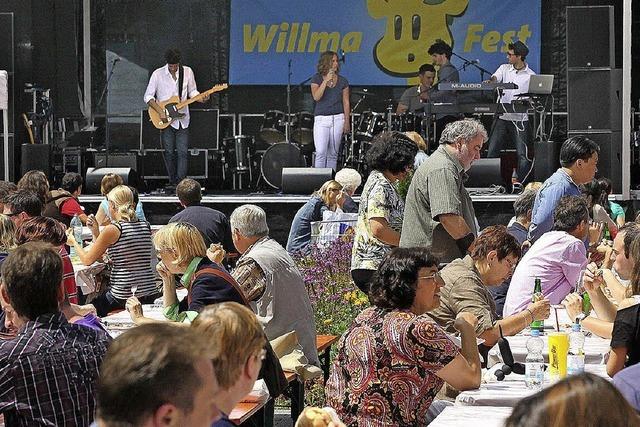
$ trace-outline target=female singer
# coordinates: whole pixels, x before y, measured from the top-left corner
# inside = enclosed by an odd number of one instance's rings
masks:
[[[314,167],[329,167],[335,170],[337,165],[337,160],[342,134],[350,132],[350,102],[348,81],[343,77],[339,75],[339,65],[337,53],[331,51],[326,51],[321,54],[317,67],[318,73],[313,76],[311,83],[311,92],[315,102],[314,115],[314,141],[316,153]]]

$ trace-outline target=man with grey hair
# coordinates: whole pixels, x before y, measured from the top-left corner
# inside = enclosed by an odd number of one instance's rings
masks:
[[[362,184],[362,177],[357,170],[350,168],[341,168],[335,175],[334,179],[343,186],[344,202],[341,208],[344,213],[358,213],[358,205],[352,198],[356,190]]]
[[[256,205],[246,204],[235,209],[230,216],[233,243],[241,255],[232,274],[242,289],[261,323],[269,340],[272,340],[289,332],[295,331],[304,353],[310,364],[319,366],[316,344],[316,333],[314,315],[302,276],[291,257],[280,244],[268,236],[269,231],[264,210]]]
[[[486,130],[479,121],[472,119],[464,119],[447,124],[442,134],[439,147],[415,172],[407,194],[400,244],[401,247],[427,246],[442,262],[449,262],[454,259],[463,257],[478,233],[475,220],[475,214],[470,196],[464,186],[468,171],[475,160],[480,158],[480,151],[487,138]]]

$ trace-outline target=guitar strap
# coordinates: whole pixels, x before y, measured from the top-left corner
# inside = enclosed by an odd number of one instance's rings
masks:
[[[179,68],[178,85],[178,96],[181,101],[182,99],[183,85],[184,73],[184,69],[182,65],[181,64]]]

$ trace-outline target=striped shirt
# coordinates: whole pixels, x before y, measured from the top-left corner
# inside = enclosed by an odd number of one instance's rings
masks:
[[[4,414],[6,426],[88,426],[94,418],[95,398],[99,368],[111,338],[104,332],[68,323],[62,313],[53,313],[40,316],[26,324],[14,339],[0,342],[0,413]]]
[[[134,296],[141,297],[151,295],[157,292],[156,280],[152,267],[152,258],[154,251],[149,223],[145,221],[137,221],[135,222],[119,222],[114,224],[121,232],[119,239],[109,248],[107,252],[113,264],[110,281],[110,292],[116,298],[124,300],[132,296],[132,287],[137,286]]]

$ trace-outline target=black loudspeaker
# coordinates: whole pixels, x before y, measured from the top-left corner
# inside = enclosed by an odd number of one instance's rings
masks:
[[[333,177],[333,168],[322,168],[286,167],[282,169],[282,192],[290,194],[301,194],[308,195],[319,189],[325,182],[331,180]]]
[[[569,70],[567,76],[568,130],[607,130],[620,131],[622,123],[622,69],[613,69],[611,70]]]
[[[137,163],[138,157],[136,153],[110,153],[107,157],[107,153],[95,153],[94,161],[94,165],[96,169],[103,168],[130,168],[136,170],[138,169]]]
[[[123,179],[125,185],[133,186],[137,188],[138,182],[138,175],[135,169],[129,168],[109,168],[104,167],[100,168],[87,168],[83,192],[86,194],[101,194],[100,187],[102,179],[106,174],[111,173],[118,175]]]
[[[596,67],[615,68],[614,6],[568,6],[566,10],[566,41],[567,63],[568,68]]]
[[[21,144],[21,176],[31,170],[39,170],[45,173],[47,177],[51,177],[51,145],[47,144]]]
[[[569,131],[568,137],[579,135],[583,135],[597,143],[600,148],[596,177],[606,177],[612,180],[613,186],[613,193],[621,194],[622,188],[621,160],[622,154],[622,136],[621,131],[596,133],[583,133],[576,131]]]
[[[554,141],[535,141],[534,146],[535,159],[534,166],[534,181],[543,182],[555,172],[559,167],[559,156],[561,144]]]
[[[467,173],[469,177],[465,185],[471,188],[488,188],[494,185],[504,186],[501,168],[501,158],[482,158],[473,162],[472,166]]]

